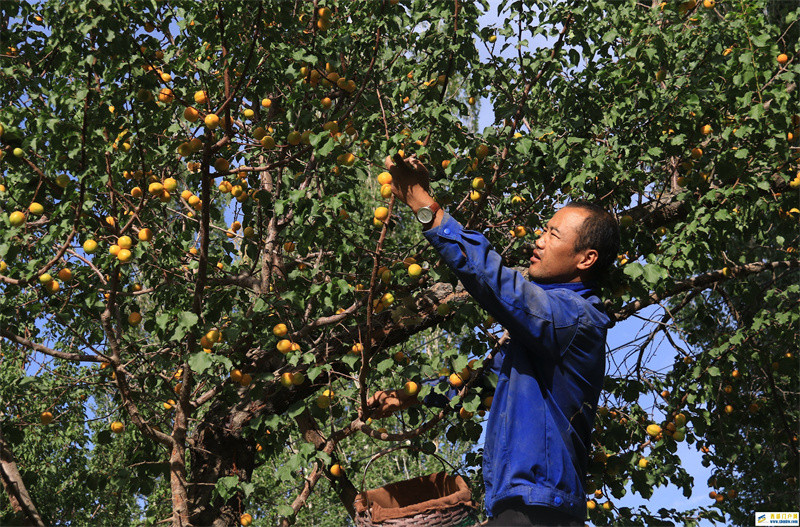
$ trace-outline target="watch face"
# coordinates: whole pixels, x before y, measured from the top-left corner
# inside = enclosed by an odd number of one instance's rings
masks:
[[[430,223],[433,219],[434,215],[432,211],[429,207],[424,207],[419,209],[417,213],[417,218],[421,223],[425,224]]]

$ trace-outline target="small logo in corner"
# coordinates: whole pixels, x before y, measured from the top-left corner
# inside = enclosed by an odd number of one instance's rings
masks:
[[[789,527],[796,526],[800,526],[800,513],[796,512],[755,512],[755,526],[785,526]]]

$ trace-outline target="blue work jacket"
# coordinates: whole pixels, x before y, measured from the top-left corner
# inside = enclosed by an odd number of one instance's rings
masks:
[[[503,265],[501,257],[482,234],[466,229],[446,213],[441,224],[423,233],[459,278],[465,288],[509,333],[511,338],[495,355],[489,367],[499,375],[486,429],[483,468],[486,510],[490,517],[496,505],[506,499],[519,497],[528,505],[549,507],[581,519],[586,518],[586,499],[584,483],[589,458],[590,438],[604,375],[606,333],[610,323],[599,298],[584,283],[540,284],[526,280],[520,273]]]

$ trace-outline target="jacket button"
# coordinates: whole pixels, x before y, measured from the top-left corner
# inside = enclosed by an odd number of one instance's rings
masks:
[[[443,231],[443,234],[448,235],[450,234],[450,230],[449,228],[445,228]]]
[[[554,499],[555,506],[556,505],[561,505],[563,500],[562,499],[561,497],[557,496]]]

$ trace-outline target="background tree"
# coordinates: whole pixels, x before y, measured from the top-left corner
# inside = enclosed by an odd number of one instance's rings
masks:
[[[359,474],[371,453],[405,440],[427,452],[438,447],[480,483],[480,415],[490,403],[476,382],[483,358],[503,334],[469,298],[422,238],[407,210],[397,210],[382,187],[382,159],[391,152],[415,153],[434,170],[434,194],[459,221],[485,232],[511,266],[523,262],[535,231],[553,209],[572,199],[598,200],[621,218],[624,251],[606,287],[609,310],[619,321],[661,305],[650,336],[611,355],[588,482],[590,518],[597,524],[735,519],[755,509],[797,510],[797,431],[798,211],[797,11],[779,2],[597,2],[501,1],[496,6],[498,27],[479,27],[478,18],[489,4],[463,1],[236,2],[74,0],[0,3],[0,111],[2,231],[0,235],[0,321],[4,522],[231,524],[250,520],[341,524],[351,511]],[[688,510],[617,509],[607,499],[632,490],[646,497],[670,482],[691,495],[693,482],[676,453],[680,440],[698,446],[718,473],[708,505]],[[420,395],[459,387],[448,408],[415,408],[374,424],[365,403],[372,392],[441,376],[449,381],[423,386]],[[667,372],[649,367],[662,332],[679,354]],[[480,132],[474,129],[474,103],[484,95],[493,101],[497,121]],[[434,470],[436,461],[392,452],[384,467],[414,458],[408,474]],[[65,483],[86,478],[89,494]],[[405,477],[404,473],[376,476],[375,484]]]

